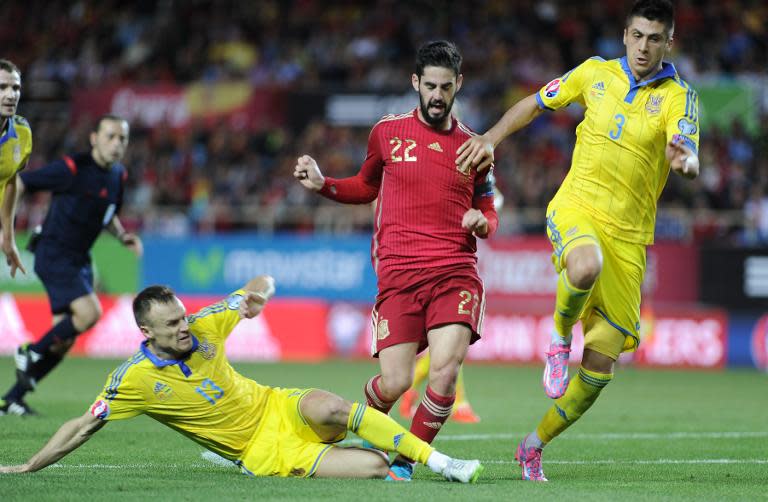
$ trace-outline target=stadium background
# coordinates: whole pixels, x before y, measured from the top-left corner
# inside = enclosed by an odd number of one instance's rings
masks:
[[[320,360],[337,356],[366,357],[369,333],[368,313],[376,288],[369,260],[371,208],[338,205],[306,192],[291,176],[297,155],[311,153],[329,176],[353,175],[361,163],[370,127],[383,113],[409,111],[418,101],[409,84],[415,48],[425,39],[452,38],[463,52],[465,81],[455,110],[475,130],[484,131],[515,101],[590,56],[619,57],[624,51],[620,36],[626,6],[621,2],[408,2],[321,2],[91,1],[52,3],[33,0],[0,5],[2,53],[22,67],[23,91],[19,111],[32,125],[35,141],[30,170],[66,152],[86,148],[88,131],[96,116],[110,111],[128,117],[133,131],[126,161],[130,175],[122,221],[145,240],[146,256],[139,262],[106,235],[97,244],[94,254],[105,313],[98,326],[79,339],[75,354],[120,358],[133,352],[141,336],[133,326],[130,296],[148,283],[169,283],[181,293],[190,311],[238,287],[256,272],[276,276],[278,296],[260,319],[241,325],[230,341],[229,354],[240,360]],[[768,71],[768,9],[762,1],[678,1],[673,60],[681,75],[700,92],[702,175],[691,184],[672,175],[660,201],[656,246],[650,248],[645,294],[642,351],[624,362],[637,365],[710,368],[768,366]],[[546,115],[497,148],[497,180],[505,199],[498,235],[480,248],[480,266],[489,296],[484,339],[470,351],[470,359],[512,362],[541,361],[551,326],[550,311],[556,283],[544,234],[544,207],[568,169],[579,110]],[[0,353],[9,354],[22,341],[39,336],[51,322],[46,299],[33,273],[11,281],[4,267],[0,273]],[[45,214],[46,196],[24,197],[16,218],[21,242]],[[23,252],[27,270],[32,270],[32,255]]]

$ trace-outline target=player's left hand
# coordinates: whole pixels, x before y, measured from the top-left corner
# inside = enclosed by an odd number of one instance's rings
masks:
[[[259,315],[270,298],[265,293],[261,292],[247,291],[239,307],[239,314],[241,319],[250,319]]]
[[[462,219],[462,228],[466,229],[471,232],[476,236],[485,236],[488,232],[488,221],[480,209],[470,208],[464,215]]]
[[[684,144],[682,137],[676,135],[666,146],[665,155],[670,164],[671,169],[685,178],[692,179],[697,177],[699,173],[699,161],[697,156],[694,151]]]
[[[21,261],[15,242],[3,240],[2,250],[6,257],[6,261],[10,269],[10,274],[12,278],[15,278],[16,271],[19,270],[26,275],[26,271]]]
[[[141,258],[143,255],[143,244],[139,236],[133,233],[127,232],[121,236],[121,242],[134,253],[137,257]]]
[[[485,135],[472,137],[463,143],[457,150],[457,157],[455,162],[462,172],[468,173],[471,168],[475,167],[479,173],[490,167],[494,161],[494,143]]]

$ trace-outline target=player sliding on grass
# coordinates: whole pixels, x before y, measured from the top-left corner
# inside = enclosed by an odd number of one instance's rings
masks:
[[[333,445],[352,431],[379,448],[398,452],[425,464],[448,480],[469,483],[475,482],[483,469],[479,462],[454,459],[438,452],[385,415],[363,404],[349,402],[329,392],[313,389],[283,389],[264,386],[237,373],[224,355],[224,342],[241,318],[252,318],[258,315],[274,291],[272,277],[259,276],[223,300],[188,317],[182,303],[168,287],[152,286],[141,291],[133,302],[134,317],[145,338],[137,353],[112,372],[102,393],[85,414],[64,424],[40,451],[22,465],[0,467],[0,473],[34,472],[54,463],[83,444],[109,421],[125,419],[144,414],[180,432],[206,448],[236,463],[244,473],[261,476],[386,478],[389,470],[388,460],[377,451],[363,448],[342,448]]]
[[[553,260],[559,277],[554,318],[555,326],[544,376],[546,395],[557,400],[534,431],[521,442],[516,453],[525,480],[546,481],[541,466],[541,449],[587,411],[613,377],[613,365],[623,351],[634,351],[639,343],[640,289],[646,266],[646,246],[653,242],[657,202],[671,169],[686,178],[694,178],[700,173],[697,151],[699,135],[697,94],[662,57],[671,49],[675,11],[668,0],[641,0],[635,3],[627,18],[624,33],[626,57],[608,61],[595,56],[516,104],[485,135],[468,140],[458,151],[457,164],[481,168],[493,162],[493,149],[502,139],[527,125],[544,110],[556,110],[575,102],[586,108],[584,120],[578,126],[571,170],[547,210],[547,232],[554,249]],[[568,362],[572,327],[581,318],[586,339],[583,358],[577,377],[568,383]]]

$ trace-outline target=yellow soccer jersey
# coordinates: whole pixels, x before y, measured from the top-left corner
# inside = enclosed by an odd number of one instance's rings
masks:
[[[16,173],[25,167],[31,153],[32,147],[32,134],[31,129],[26,119],[15,114],[8,122],[7,126],[0,137],[0,204],[2,204],[7,183]]]
[[[544,109],[556,110],[576,101],[586,108],[584,118],[575,131],[577,137],[570,170],[554,200],[559,206],[568,205],[577,206],[604,225],[609,235],[630,242],[649,244],[653,242],[657,202],[669,174],[669,166],[665,156],[666,143],[679,134],[686,145],[697,152],[699,139],[698,114],[698,100],[696,92],[680,78],[672,64],[664,62],[662,70],[649,80],[637,84],[625,58],[608,61],[594,57],[544,86],[537,94],[538,105]]]
[[[188,318],[190,331],[194,338],[191,355],[181,361],[159,359],[142,343],[139,351],[110,374],[103,391],[91,407],[91,414],[103,420],[119,420],[145,414],[192,439],[207,448],[231,460],[237,460],[245,451],[261,420],[271,389],[242,376],[231,367],[224,353],[224,342],[239,320],[238,308],[244,292],[239,290],[220,302],[205,308]]]

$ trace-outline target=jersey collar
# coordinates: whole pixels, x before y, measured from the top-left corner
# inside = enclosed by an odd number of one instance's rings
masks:
[[[12,138],[17,140],[18,135],[15,129],[14,124],[14,116],[12,116],[7,118],[7,124],[8,124],[6,132],[0,138],[0,145],[4,144],[7,141]]]
[[[627,77],[630,85],[628,93],[625,97],[624,101],[631,104],[639,88],[660,80],[668,78],[674,78],[677,73],[673,64],[662,60],[662,69],[650,79],[638,83],[632,73],[627,61],[626,55],[619,60],[623,71]]]
[[[197,350],[199,343],[198,339],[193,335],[191,335],[193,343],[192,347],[185,357],[179,360],[173,359],[162,359],[156,356],[148,347],[148,339],[141,342],[141,351],[156,367],[161,368],[173,365],[178,365],[185,377],[189,377],[192,373],[191,369],[184,362]]]

